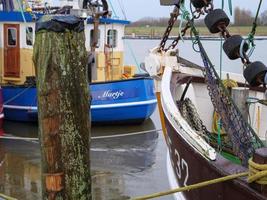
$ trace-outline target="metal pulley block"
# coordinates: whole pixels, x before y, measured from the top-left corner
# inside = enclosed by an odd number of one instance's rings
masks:
[[[211,1],[212,0],[191,0],[192,5],[196,8],[202,8],[208,5]]]
[[[245,69],[243,74],[246,80],[251,86],[255,87],[260,85],[264,83],[264,79],[266,75],[267,71],[267,67],[261,62],[259,60],[248,65],[249,66]]]
[[[225,52],[229,59],[234,60],[240,58],[240,47],[242,43],[243,40],[242,36],[238,35],[232,35],[232,36],[226,39],[223,45],[224,52]],[[245,42],[243,46],[243,53],[245,53],[247,52],[249,48],[248,43]]]
[[[206,16],[204,21],[207,27],[211,33],[217,33],[221,31],[221,28],[226,27],[229,25],[230,21],[229,17],[226,14],[222,9],[216,9],[211,11],[210,11]]]

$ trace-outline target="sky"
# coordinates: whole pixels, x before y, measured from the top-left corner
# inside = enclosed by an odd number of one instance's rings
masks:
[[[123,9],[125,13],[128,20],[132,21],[136,21],[144,17],[169,17],[169,13],[173,10],[173,7],[167,6],[160,6],[160,0],[109,0],[107,1],[112,2],[112,7],[113,7],[116,14],[123,20],[124,16],[122,11]],[[239,6],[240,8],[244,8],[250,10],[251,10],[252,13],[256,13],[257,7],[260,0],[231,0],[233,5],[233,7]],[[222,1],[223,0],[214,0],[215,6],[217,8],[221,7]],[[263,0],[262,4],[261,11],[267,10],[267,1]],[[225,12],[226,10],[228,14],[229,13],[228,4],[228,0],[224,0],[225,8]],[[186,0],[187,3],[190,0]]]

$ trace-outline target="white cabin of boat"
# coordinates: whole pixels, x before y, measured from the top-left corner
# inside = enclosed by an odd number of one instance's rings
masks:
[[[20,12],[19,10],[9,11],[4,11],[0,5],[0,80],[2,84],[10,83],[20,85],[24,84],[27,78],[28,77],[35,77],[35,69],[32,61],[33,47],[35,36],[35,22],[32,16],[29,12]],[[93,81],[97,81],[118,80],[132,76],[135,72],[135,66],[123,66],[124,60],[124,45],[123,41],[125,25],[129,24],[130,22],[126,20],[115,19],[111,18],[100,18],[99,31],[99,41],[96,50],[96,75],[93,79]],[[93,18],[88,18],[85,29],[86,43],[85,45],[89,53],[90,52],[94,26],[93,25]],[[35,16],[39,17],[42,16],[38,14]]]

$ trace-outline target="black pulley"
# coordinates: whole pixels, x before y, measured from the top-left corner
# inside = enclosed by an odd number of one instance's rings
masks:
[[[220,32],[219,26],[223,26],[227,27],[229,25],[230,21],[230,20],[226,14],[222,9],[217,9],[210,11],[206,16],[204,22],[205,20],[205,23],[211,33],[216,33]]]
[[[244,71],[244,73],[243,74],[246,80],[251,86],[255,87],[260,85],[263,84],[265,75],[267,71],[267,67],[261,62],[259,60],[248,65]]]
[[[212,0],[191,0],[191,2],[195,8],[202,8],[208,5],[211,1]]]
[[[240,47],[242,43],[243,39],[242,36],[238,35],[232,35],[232,36],[226,39],[223,45],[224,52],[225,52],[229,59],[234,60],[238,58],[240,58]],[[243,48],[243,52],[246,53],[249,47],[247,42],[244,42]]]

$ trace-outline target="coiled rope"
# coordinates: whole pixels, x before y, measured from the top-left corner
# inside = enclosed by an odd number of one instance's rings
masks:
[[[255,182],[262,185],[267,185],[267,164],[259,164],[252,161],[252,159],[249,159],[249,170],[248,183],[250,183]]]
[[[214,184],[221,183],[227,181],[236,179],[241,177],[245,177],[248,176],[248,180],[247,178],[248,183],[250,183],[254,182],[262,185],[266,185],[267,183],[267,164],[258,164],[254,162],[250,158],[249,163],[249,170],[250,171],[241,173],[229,175],[224,177],[219,178],[194,184],[187,186],[174,189],[162,192],[152,194],[143,196],[141,197],[132,198],[132,200],[144,200],[156,198],[176,193],[180,192],[193,190],[197,189]]]
[[[219,114],[216,112],[214,112],[213,119],[212,127],[212,131],[213,133],[217,133],[221,135],[225,135],[226,133],[225,131],[221,126],[222,123],[221,122]],[[238,83],[235,81],[231,79],[228,79],[228,78],[222,81],[222,82],[225,87],[225,88],[229,88],[238,87]]]

